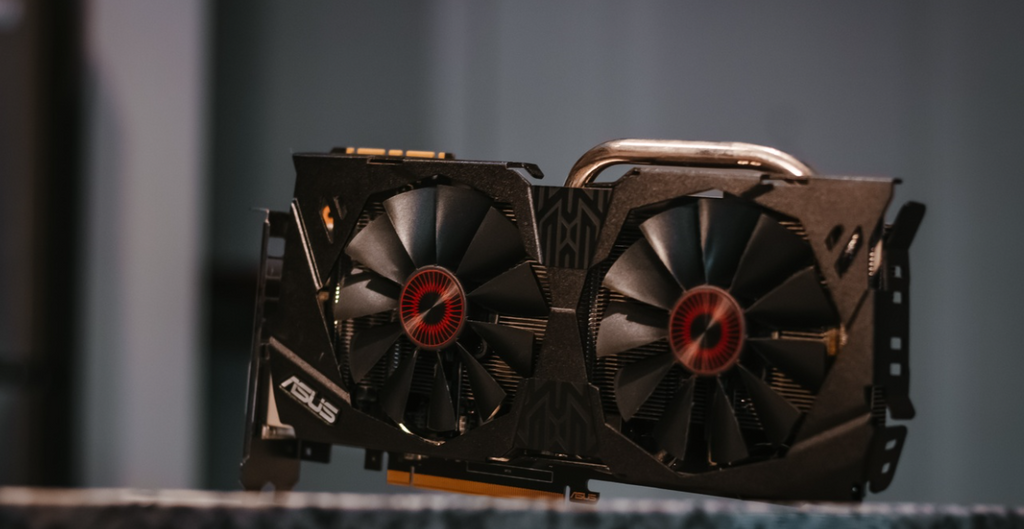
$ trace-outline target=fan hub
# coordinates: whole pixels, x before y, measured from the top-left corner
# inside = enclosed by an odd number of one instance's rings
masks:
[[[670,347],[678,362],[695,374],[703,376],[714,376],[730,368],[738,361],[744,341],[744,319],[742,309],[735,299],[723,289],[705,285],[688,290],[676,304],[670,314],[669,333]]]
[[[415,345],[425,350],[440,350],[454,344],[466,322],[466,297],[462,286],[453,273],[441,267],[429,266],[415,271],[403,286],[399,301],[399,316],[406,334]]]

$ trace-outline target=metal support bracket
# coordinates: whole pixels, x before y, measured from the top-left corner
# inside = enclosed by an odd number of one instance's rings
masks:
[[[909,397],[909,288],[910,284],[909,247],[924,216],[925,205],[914,202],[909,202],[901,208],[893,225],[886,230],[882,246],[882,265],[879,271],[878,291],[875,297],[875,383],[883,388],[890,415],[895,419],[912,419],[916,413]]]
[[[286,213],[268,211],[263,224],[263,238],[257,288],[257,297],[249,375],[243,457],[240,470],[241,485],[248,490],[260,490],[271,484],[275,490],[290,490],[298,482],[300,458],[305,455],[297,441],[293,439],[279,439],[265,438],[263,431],[268,424],[268,407],[271,397],[270,375],[268,361],[267,338],[263,333],[263,325],[266,315],[276,309],[282,271],[283,255],[271,255],[271,240],[278,239],[283,242],[289,223],[290,216]],[[323,458],[322,449],[312,447],[309,459]]]

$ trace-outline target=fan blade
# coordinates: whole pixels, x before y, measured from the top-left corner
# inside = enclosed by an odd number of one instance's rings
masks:
[[[746,458],[749,454],[731,403],[726,394],[720,379],[716,378],[715,393],[709,413],[707,424],[707,433],[711,460],[718,464],[728,464]]]
[[[773,327],[788,329],[813,329],[837,325],[838,319],[835,310],[813,267],[808,267],[789,278],[785,282],[762,297],[745,311],[748,316],[760,322]]]
[[[662,417],[654,427],[653,436],[659,447],[678,459],[684,459],[686,452],[686,448],[689,435],[689,429],[693,404],[694,391],[696,384],[695,379],[692,377],[683,381]]]
[[[349,366],[354,382],[360,382],[395,342],[402,333],[403,329],[401,323],[396,322],[371,328],[361,331],[352,338],[349,354]]]
[[[653,306],[670,311],[681,295],[681,289],[661,261],[646,239],[640,239],[626,250],[609,269],[604,279],[604,286],[630,297]]]
[[[758,297],[785,280],[796,271],[814,263],[813,254],[808,243],[770,217],[762,214],[759,219],[744,253],[740,260],[730,291],[735,296],[742,298],[753,299]]]
[[[386,215],[382,215],[369,223],[353,237],[345,249],[345,253],[355,260],[382,276],[400,284],[410,275],[415,268],[389,219]]]
[[[751,338],[746,342],[770,363],[798,383],[815,392],[819,390],[826,374],[827,349],[826,344],[820,341],[787,339]]]
[[[616,402],[621,416],[626,421],[631,419],[655,390],[658,385],[675,363],[675,358],[670,352],[656,355],[622,367],[616,374],[614,382]]]
[[[343,321],[398,308],[399,287],[387,280],[373,274],[365,273],[350,277],[338,293],[336,302],[333,306],[333,313],[335,321]]]
[[[385,414],[397,423],[403,423],[405,411],[412,384],[415,366],[419,350],[414,350],[412,354],[402,359],[397,368],[385,382],[382,388],[380,396],[381,407]]]
[[[532,332],[511,327],[505,325],[470,321],[469,325],[496,353],[510,367],[522,376],[527,377],[532,374],[533,362],[533,348],[535,336]]]
[[[545,316],[549,313],[549,309],[529,263],[524,262],[512,269],[494,278],[477,288],[467,296],[471,301],[495,312],[512,315],[531,317]]]
[[[774,444],[779,445],[783,444],[787,441],[794,426],[800,417],[801,413],[798,409],[761,379],[741,366],[738,366],[741,379],[749,394],[755,409],[769,440]]]
[[[455,430],[457,425],[451,394],[445,374],[440,352],[438,352],[435,367],[427,420],[427,427],[431,430],[441,432]]]
[[[708,283],[725,288],[730,287],[740,258],[760,214],[758,210],[737,199],[727,198],[720,199],[703,199],[699,202],[702,240],[705,270]]]
[[[477,412],[482,422],[486,421],[493,417],[498,410],[505,397],[506,393],[481,363],[460,345],[457,346],[463,365],[466,367],[469,380],[477,407]]]
[[[456,274],[462,279],[486,280],[514,265],[526,255],[518,228],[500,212],[492,207],[488,210],[460,262]]]
[[[470,189],[450,186],[437,186],[436,252],[438,265],[454,270],[468,247],[491,205],[491,200],[485,196]]]
[[[384,201],[383,205],[393,225],[398,236],[416,267],[421,267],[436,263],[435,233],[436,213],[436,189],[432,187],[424,187],[396,195]]]
[[[597,336],[596,350],[598,358],[625,351],[648,344],[667,337],[668,317],[664,311],[643,305],[619,302],[610,302],[600,325]]]
[[[687,289],[706,283],[703,265],[699,222],[695,203],[672,208],[646,220],[640,227],[648,242],[679,285]]]

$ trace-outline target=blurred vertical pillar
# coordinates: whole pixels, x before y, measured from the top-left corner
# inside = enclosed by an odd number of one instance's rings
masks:
[[[95,486],[184,487],[197,486],[199,453],[199,340],[203,194],[202,176],[205,163],[205,133],[207,6],[199,0],[171,0],[136,2],[129,0],[85,0],[86,95],[84,102],[85,216],[81,278],[83,282],[82,339],[84,346],[80,374],[84,398],[80,405],[79,423],[83,484]]]
[[[79,19],[76,2],[45,0],[0,0],[0,423],[4,428],[0,441],[0,485],[12,484],[66,486],[73,484],[71,417],[68,410],[73,398],[72,367],[76,348],[72,333],[56,331],[75,318],[74,303],[76,291],[68,263],[74,258],[77,240],[67,228],[77,220],[78,175]]]

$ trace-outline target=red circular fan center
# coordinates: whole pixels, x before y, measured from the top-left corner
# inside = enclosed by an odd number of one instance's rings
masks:
[[[466,304],[465,295],[460,284],[451,272],[439,267],[425,267],[414,273],[404,286],[400,298],[400,319],[406,333],[415,345],[425,349],[438,350],[450,346],[457,338],[465,322]]]
[[[741,307],[725,290],[710,286],[702,286],[689,290],[677,303],[670,314],[669,339],[671,348],[678,361],[687,369],[698,375],[709,376],[716,375],[733,366],[739,358],[744,338],[744,320]]]

